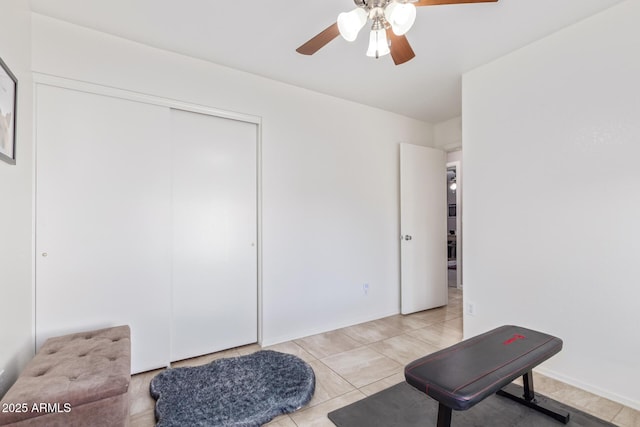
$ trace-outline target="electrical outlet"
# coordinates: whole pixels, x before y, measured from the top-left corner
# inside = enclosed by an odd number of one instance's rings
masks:
[[[364,283],[363,286],[363,292],[366,297],[368,294],[369,289],[369,285],[368,283]]]
[[[470,301],[466,303],[466,313],[471,316],[475,316],[476,312],[476,306],[475,302],[472,302]]]

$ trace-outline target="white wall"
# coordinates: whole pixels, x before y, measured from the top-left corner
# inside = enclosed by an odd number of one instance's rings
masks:
[[[463,82],[465,204],[465,303],[475,302],[476,316],[464,315],[465,337],[499,325],[514,323],[548,332],[564,339],[564,351],[544,364],[543,372],[640,410],[637,385],[640,381],[639,299],[640,209],[638,159],[640,155],[640,55],[640,1],[630,0],[464,75]]]
[[[0,379],[0,397],[4,394],[33,353],[32,324],[31,238],[32,226],[32,96],[30,69],[30,17],[27,0],[6,0],[2,2],[0,17],[0,26],[2,33],[0,40],[0,56],[18,79],[18,96],[16,166],[0,161],[0,369],[6,372]]]
[[[448,163],[455,162],[462,162],[462,151],[460,148],[459,150],[453,151],[447,153],[447,161]]]
[[[263,275],[264,343],[268,344],[303,336],[399,312],[399,236],[398,141],[430,146],[433,130],[429,124],[187,57],[149,47],[38,15],[33,15],[33,67],[34,71],[262,117]],[[364,283],[370,284],[368,296],[361,290]]]
[[[438,123],[434,125],[434,146],[449,152],[451,151],[460,150],[462,146],[462,117],[454,117],[454,118]]]

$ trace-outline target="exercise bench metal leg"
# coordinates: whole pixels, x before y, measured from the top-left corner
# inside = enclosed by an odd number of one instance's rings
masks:
[[[450,427],[451,423],[452,413],[452,409],[449,407],[441,403],[439,403],[437,422],[437,427]]]
[[[530,371],[523,375],[523,381],[524,387],[520,387],[514,384],[510,384],[495,393],[498,395],[508,398],[535,410],[551,417],[565,424],[569,423],[570,413],[559,409],[550,405],[545,402],[540,402],[536,399],[534,389],[532,372]]]

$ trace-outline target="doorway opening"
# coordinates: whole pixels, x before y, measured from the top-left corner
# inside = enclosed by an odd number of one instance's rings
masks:
[[[461,183],[460,176],[460,161],[447,163],[447,177],[446,181],[447,203],[447,264],[448,286],[454,288],[462,289],[461,238],[462,231],[460,213],[461,213],[460,204]]]

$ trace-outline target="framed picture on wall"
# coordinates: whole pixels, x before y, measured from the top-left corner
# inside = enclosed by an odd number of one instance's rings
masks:
[[[16,108],[17,86],[17,80],[0,57],[0,159],[11,164],[15,164],[16,128]]]

